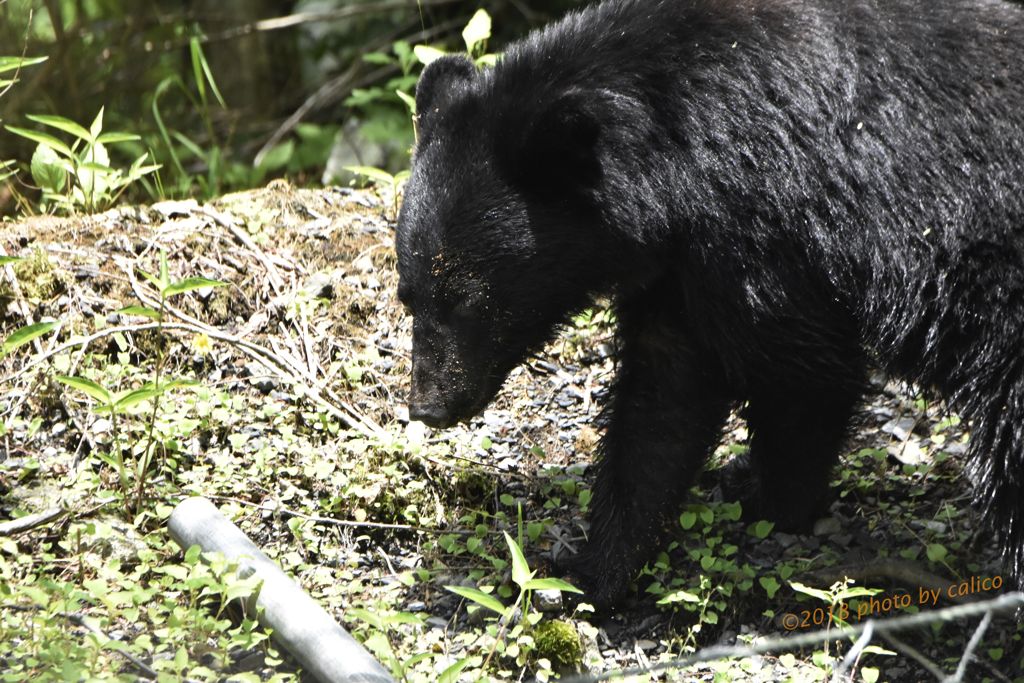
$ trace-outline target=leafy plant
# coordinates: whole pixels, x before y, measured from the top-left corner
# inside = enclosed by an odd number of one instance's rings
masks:
[[[368,89],[354,89],[345,102],[346,105],[361,107],[371,103],[389,99],[389,92],[393,94],[412,109],[414,114],[415,105],[414,98],[409,94],[418,80],[418,75],[413,75],[412,70],[419,61],[416,51],[406,41],[400,40],[391,44],[394,57],[382,52],[366,53],[362,59],[370,64],[385,65],[393,64],[399,66],[403,76],[390,80],[383,88],[375,87]]]
[[[92,380],[82,377],[57,376],[57,381],[86,393],[100,404],[92,412],[109,414],[115,434],[111,443],[114,454],[100,454],[101,458],[118,472],[126,515],[131,518],[129,495],[132,478],[135,483],[135,514],[141,513],[144,494],[154,450],[158,442],[154,435],[161,397],[173,388],[198,385],[197,381],[180,379],[163,381],[164,352],[158,344],[152,380],[135,389],[113,392]],[[156,288],[160,297],[159,308],[155,310],[144,306],[132,306],[119,309],[119,313],[144,316],[156,320],[158,338],[162,333],[166,301],[168,297],[205,287],[224,287],[227,283],[201,278],[189,278],[174,282],[169,280],[166,251],[161,250],[158,276],[140,271]],[[127,468],[117,431],[117,415],[123,415],[130,418],[132,407],[152,401],[146,439],[138,450],[134,445],[130,428],[126,430],[127,449],[130,454],[140,454],[133,472]]]
[[[227,606],[258,591],[258,577],[239,578],[236,564],[226,562],[220,554],[208,554],[209,566],[199,562],[200,551],[197,545],[185,552],[183,564],[160,565],[161,553],[146,548],[140,552],[138,562],[126,567],[116,560],[100,564],[98,556],[82,552],[75,540],[86,534],[102,533],[102,523],[71,524],[69,537],[59,545],[87,565],[88,577],[48,577],[46,563],[33,564],[30,557],[12,563],[0,553],[0,594],[3,600],[4,621],[0,633],[0,652],[4,652],[4,680],[12,683],[76,681],[81,680],[135,680],[135,675],[119,674],[127,657],[138,663],[157,651],[149,666],[160,680],[180,680],[184,673],[210,681],[214,671],[190,660],[187,643],[196,642],[208,661],[229,662],[229,653],[239,649],[266,648],[270,663],[278,655],[256,622],[256,614],[245,614],[236,627],[224,612]],[[148,633],[112,636],[112,631],[120,623],[145,624],[160,634],[156,639]],[[8,557],[17,545],[11,538],[2,541]],[[72,624],[85,636],[67,637]],[[288,676],[276,675],[273,680],[282,681]],[[180,596],[180,603],[170,596]]]
[[[537,590],[552,589],[577,593],[583,592],[562,579],[553,578],[534,579],[536,572],[530,572],[522,548],[522,526],[520,513],[519,542],[514,541],[507,532],[503,532],[512,560],[512,581],[519,587],[520,593],[516,600],[507,607],[492,595],[478,589],[461,586],[446,586],[446,589],[500,615],[500,630],[493,626],[490,629],[495,640],[495,644],[483,666],[489,662],[495,651],[503,651],[508,655],[514,657],[520,665],[527,664],[534,640],[527,634],[544,616],[538,612],[529,613],[532,591]],[[512,628],[508,635],[513,641],[512,645],[504,646],[505,633],[517,612],[522,620]],[[539,671],[538,679],[546,677]]]
[[[90,213],[103,210],[113,204],[129,185],[158,169],[159,165],[144,165],[149,154],[139,156],[126,173],[110,168],[106,144],[140,139],[137,135],[113,132],[103,133],[103,110],[102,108],[88,130],[65,118],[57,116],[27,115],[30,120],[68,133],[77,138],[71,147],[49,134],[7,125],[7,130],[38,143],[31,162],[31,171],[34,182],[43,190],[43,206],[50,204],[69,212],[78,206]]]
[[[478,9],[465,28],[462,34],[466,49],[467,56],[472,59],[478,68],[495,65],[499,55],[485,52],[487,41],[490,37],[492,24],[489,14],[484,9]],[[415,54],[425,66],[448,53],[430,46],[420,45],[415,47]]]
[[[846,600],[853,598],[870,597],[883,591],[879,589],[870,589],[852,586],[850,579],[834,583],[828,591],[812,588],[796,582],[789,582],[794,590],[820,600],[828,605],[828,616],[823,615],[821,621],[825,622],[826,631],[834,623],[843,629],[849,625],[844,617],[847,613]],[[823,670],[826,675],[831,675],[834,661],[829,655],[829,641],[825,641],[825,649],[816,651],[812,656],[812,661]],[[897,653],[869,644],[862,651],[867,654],[895,655]],[[866,681],[877,679],[878,670],[866,667],[862,669],[862,674]]]
[[[0,57],[0,74],[12,71],[14,71],[14,77],[9,79],[0,78],[0,97],[2,97],[12,85],[18,81],[17,75],[22,67],[30,66],[36,64],[46,61],[47,57],[32,58],[16,57]],[[15,175],[17,171],[14,166],[16,160],[6,160],[0,159],[0,182],[1,182]]]
[[[735,558],[738,549],[736,545],[724,542],[725,531],[739,521],[742,511],[738,503],[710,503],[706,505],[690,505],[680,517],[680,524],[684,532],[683,548],[692,561],[699,563],[700,569],[696,572],[673,572],[669,553],[681,546],[679,542],[671,543],[666,552],[660,553],[652,566],[645,567],[642,574],[655,579],[644,591],[659,596],[657,604],[664,609],[681,610],[694,613],[697,620],[688,630],[682,641],[683,649],[696,649],[698,635],[704,626],[718,624],[721,614],[728,608],[728,600],[735,591],[750,591],[754,584],[755,570],[748,564],[738,565]]]
[[[351,166],[344,169],[346,170],[379,183],[389,185],[392,197],[392,210],[393,214],[397,214],[398,206],[398,186],[410,177],[410,170],[403,170],[394,175],[377,168],[362,166]]]
[[[198,98],[178,74],[166,77],[158,85],[153,95],[152,112],[177,174],[177,184],[170,189],[172,195],[183,196],[190,193],[194,185],[198,184],[203,197],[208,198],[216,195],[223,179],[222,156],[221,149],[214,144],[216,136],[209,110],[210,106],[207,85],[222,108],[227,106],[216,85],[198,38],[192,37],[189,45],[193,71],[198,93]],[[199,113],[211,147],[205,149],[180,132],[166,128],[160,112],[159,101],[171,86],[177,86],[185,95]],[[186,171],[181,159],[187,155],[193,155],[202,161],[206,168],[206,176],[194,175]],[[179,154],[175,142],[184,149]]]

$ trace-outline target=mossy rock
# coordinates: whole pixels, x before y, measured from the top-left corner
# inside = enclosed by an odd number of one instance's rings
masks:
[[[564,622],[558,621],[546,621],[538,625],[533,635],[538,659],[543,658],[550,661],[554,669],[558,670],[566,668],[578,669],[582,661],[583,647],[579,637],[574,627]]]

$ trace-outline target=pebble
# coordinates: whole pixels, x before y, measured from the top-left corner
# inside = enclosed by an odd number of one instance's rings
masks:
[[[437,617],[428,617],[425,621],[426,625],[436,629],[444,630],[448,628],[448,620],[443,618]]]
[[[543,612],[560,610],[562,607],[562,595],[560,590],[554,589],[542,589],[533,591],[533,602],[537,610]]]
[[[842,529],[840,522],[835,517],[821,518],[815,523],[813,531],[815,536],[829,536],[840,533]]]

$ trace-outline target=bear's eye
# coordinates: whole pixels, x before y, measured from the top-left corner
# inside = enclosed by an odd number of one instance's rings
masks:
[[[470,317],[478,314],[480,308],[486,300],[486,295],[478,293],[467,296],[453,308],[453,314],[458,317]]]

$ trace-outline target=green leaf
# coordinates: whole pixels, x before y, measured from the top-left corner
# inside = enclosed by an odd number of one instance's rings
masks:
[[[169,381],[165,381],[160,384],[160,390],[164,391],[180,387],[187,387],[200,386],[203,384],[197,380],[185,379],[176,379]],[[155,383],[150,381],[141,387],[141,389],[156,389]]]
[[[91,141],[93,138],[88,131],[78,124],[70,120],[63,117],[46,115],[25,115],[30,120],[59,129],[69,133],[82,140]]]
[[[206,78],[216,98],[222,107],[226,108],[227,106],[217,87],[205,56],[202,51],[201,45],[197,37],[192,37],[190,44],[194,68],[198,64]],[[199,73],[199,69],[195,69],[196,73],[196,79],[203,94],[204,105],[205,103],[205,91]]]
[[[374,52],[365,54],[364,54],[362,58],[366,63],[381,65],[387,65],[396,63],[395,58],[380,52]]]
[[[507,532],[503,532],[512,556],[512,580],[521,587],[532,578],[535,572],[529,572],[528,564],[522,551],[518,544],[511,538]]]
[[[230,283],[198,277],[193,277],[172,283],[163,289],[161,293],[165,297],[169,297],[173,295],[195,290],[205,287],[217,287],[226,286]]]
[[[68,173],[64,166],[64,160],[49,146],[38,144],[34,153],[30,165],[32,177],[36,185],[55,194],[59,194],[64,188]]]
[[[165,286],[169,283],[163,282],[156,276],[145,271],[139,270],[139,273],[145,277],[158,291],[162,291]]]
[[[398,613],[384,617],[382,622],[386,625],[399,624],[407,624],[417,626],[424,626],[424,620],[416,615],[406,612],[398,612]]]
[[[456,683],[459,677],[459,674],[470,664],[472,660],[465,658],[455,663],[440,674],[438,678],[438,683]]]
[[[681,602],[698,603],[701,601],[699,597],[692,594],[684,590],[680,589],[669,593],[657,601],[657,604],[664,605]]]
[[[23,586],[18,589],[20,593],[28,597],[39,606],[44,608],[49,604],[50,596],[45,591],[34,586]]]
[[[244,598],[250,596],[254,591],[254,587],[247,585],[235,585],[227,590],[224,597],[229,601],[239,598]]]
[[[491,19],[487,12],[482,9],[478,9],[463,31],[462,35],[467,48],[467,52],[472,56],[475,52],[478,46],[488,39],[491,35]]]
[[[0,182],[16,174],[17,170],[14,166],[16,160],[10,160],[4,161],[0,160]],[[0,88],[4,87],[1,80],[0,83]]]
[[[27,58],[13,57],[0,57],[0,73],[11,71],[40,63],[46,61],[48,57]]]
[[[113,181],[120,174],[109,167],[109,157],[105,148],[102,144],[96,143],[89,146],[82,158],[82,164],[78,170],[78,176],[82,188],[88,196],[88,207],[97,199],[96,194],[101,196],[108,191]]]
[[[104,110],[102,105],[96,117],[90,127],[89,135],[89,139],[95,142],[97,137],[101,134]]]
[[[4,256],[0,256],[0,268],[8,264],[26,261],[26,259],[22,257]]]
[[[59,382],[80,390],[96,400],[108,406],[112,401],[112,397],[109,391],[100,385],[88,379],[76,377],[58,376],[54,378]]]
[[[379,630],[384,630],[384,624],[381,618],[375,614],[364,609],[357,608],[353,608],[346,611],[346,616],[353,616],[366,622]]]
[[[428,65],[446,54],[444,51],[431,47],[423,45],[418,45],[414,47],[414,52],[416,56],[424,65]]]
[[[696,522],[698,516],[693,512],[688,512],[683,512],[680,518],[680,523],[683,529],[687,530],[692,528]]]
[[[4,357],[15,349],[29,342],[59,326],[60,322],[47,322],[45,323],[38,323],[21,328],[10,335],[0,348],[0,357]]]
[[[390,184],[394,184],[394,176],[378,168],[363,166],[348,166],[343,169],[368,178],[375,181]]]
[[[544,578],[542,579],[532,579],[522,584],[522,589],[535,590],[548,590],[552,589],[577,593],[582,593],[584,592],[571,584],[561,579],[555,578]]]
[[[160,250],[160,272],[159,274],[160,280],[163,284],[160,288],[162,293],[170,283],[168,274],[169,270],[166,249],[162,248]]]
[[[777,580],[773,577],[761,577],[759,580],[760,585],[765,589],[768,595],[769,599],[773,599],[776,593],[781,587]]]
[[[79,165],[79,174],[82,175],[80,171],[88,171],[97,172],[103,174],[118,174],[120,173],[111,167],[105,164],[94,161],[88,161]]]
[[[826,591],[812,588],[791,580],[790,586],[795,590],[819,599],[826,602],[831,602],[831,595]]]
[[[104,144],[110,144],[129,141],[140,140],[140,136],[132,134],[116,132],[109,132],[97,136],[96,142]]]
[[[129,407],[147,400],[164,392],[163,388],[158,390],[150,389],[139,389],[131,391],[121,397],[115,402],[114,409],[115,412],[122,412]]]
[[[130,315],[136,315],[148,317],[155,320],[160,320],[162,316],[159,312],[148,307],[136,306],[129,306],[115,311],[115,313]]]
[[[395,91],[399,97],[407,106],[412,116],[416,116],[416,111],[415,98],[404,92],[400,90]]]
[[[437,656],[432,652],[423,652],[407,659],[402,665],[402,669],[408,670],[416,664],[425,659]]]
[[[948,551],[942,544],[929,544],[927,547],[927,555],[930,561],[936,562],[940,562],[944,560]]]
[[[270,149],[263,157],[259,164],[259,168],[270,170],[275,170],[283,167],[287,165],[294,155],[295,151],[295,144],[294,140],[288,140],[283,143],[277,145]]]
[[[479,604],[500,614],[504,614],[506,609],[504,605],[495,598],[479,590],[471,588],[459,586],[445,586],[447,590]]]
[[[20,136],[25,137],[48,147],[70,159],[74,157],[73,153],[69,147],[58,139],[47,134],[25,129],[9,126],[5,126],[7,130]]]

